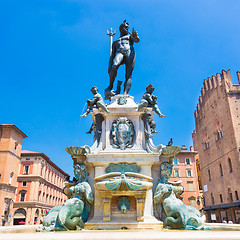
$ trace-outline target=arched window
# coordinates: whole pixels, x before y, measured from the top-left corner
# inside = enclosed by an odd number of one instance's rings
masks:
[[[24,202],[26,199],[26,192],[28,191],[25,190],[21,190],[19,193],[20,197],[19,201]]]
[[[211,174],[209,169],[208,172],[209,181],[211,181]]]
[[[36,209],[34,220],[34,224],[37,224],[38,219],[39,215],[39,211],[40,210]]]
[[[228,159],[229,170],[230,174],[233,170],[232,171],[232,166],[231,159],[229,157]]]
[[[222,194],[219,195],[220,199],[221,204],[223,201]]]
[[[224,176],[223,175],[222,165],[221,164],[219,165],[220,171],[220,176]]]
[[[191,206],[196,207],[196,198],[193,196],[189,197],[188,199]]]
[[[11,185],[12,180],[14,173],[15,172],[11,172],[10,174],[9,185]]]
[[[16,210],[14,214],[14,215],[13,219],[14,217],[13,225],[21,225],[25,224],[26,214],[26,210],[22,208],[20,208]]]
[[[233,198],[231,189],[229,188],[228,187],[228,191],[229,199],[232,203],[233,202]]]
[[[39,191],[38,196],[38,202],[42,201],[41,200],[41,191]]]
[[[41,176],[43,176],[43,166],[41,166]]]
[[[214,201],[214,197],[212,193],[211,194],[211,200],[212,204],[216,203]]]

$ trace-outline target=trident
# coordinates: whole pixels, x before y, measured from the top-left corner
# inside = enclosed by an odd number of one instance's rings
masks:
[[[115,35],[116,31],[115,29],[113,33],[113,29],[111,27],[110,32],[107,30],[107,35],[111,36],[110,37],[110,57],[112,54],[112,50],[113,36]]]

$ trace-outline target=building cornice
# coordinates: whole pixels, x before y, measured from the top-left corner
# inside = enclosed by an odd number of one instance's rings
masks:
[[[42,183],[49,185],[52,187],[57,188],[57,189],[62,191],[62,188],[48,181],[47,180],[40,176],[34,175],[18,175],[17,180],[18,182],[27,181],[37,181],[37,180]]]
[[[29,207],[32,208],[40,208],[38,207],[51,208],[55,206],[53,205],[47,204],[35,201],[25,201],[23,202],[14,202],[13,207],[14,208],[26,207],[29,208]]]
[[[0,153],[8,153],[14,156],[20,160],[21,160],[21,158],[12,152],[8,150],[0,150]]]
[[[70,175],[63,171],[63,170],[50,160],[50,158],[43,153],[33,152],[22,152],[21,154],[21,158],[26,157],[34,157],[38,156],[41,157],[47,161],[47,163],[53,167],[61,173],[66,177],[67,177]]]
[[[0,183],[0,189],[3,189],[12,190],[14,193],[15,191],[17,188],[18,187],[14,186],[4,183]]]
[[[0,128],[5,128],[6,130],[6,128],[10,129],[11,128],[18,132],[19,133],[24,137],[22,138],[26,138],[28,136],[25,134],[18,128],[13,124],[0,124]]]

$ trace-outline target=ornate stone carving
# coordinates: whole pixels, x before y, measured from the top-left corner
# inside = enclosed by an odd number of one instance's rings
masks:
[[[119,97],[117,101],[118,105],[123,105],[127,104],[127,99],[124,95],[123,97]]]
[[[117,120],[113,121],[110,136],[110,142],[114,147],[119,148],[122,150],[126,149],[127,147],[129,148],[133,147],[134,143],[135,133],[133,122],[125,117],[119,117]]]
[[[134,191],[139,190],[142,186],[142,182],[137,179],[131,178],[127,178],[125,174],[123,172],[120,177],[121,178],[116,178],[108,180],[105,184],[105,185],[108,190],[115,191]]]
[[[108,167],[105,170],[106,173],[115,172],[119,172],[123,173],[128,172],[133,172],[138,173],[142,170],[141,169],[136,163],[130,163],[132,164],[126,163],[120,163],[116,164],[114,163],[110,163]]]

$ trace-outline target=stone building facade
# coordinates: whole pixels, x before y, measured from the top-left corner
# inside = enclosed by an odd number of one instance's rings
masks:
[[[240,73],[237,72],[239,84],[234,85],[231,78],[230,71],[224,71],[203,81],[204,86],[201,90],[201,94],[195,113],[195,127],[194,138],[198,148],[203,194],[205,201],[205,205],[204,209],[207,215],[207,222],[216,222],[231,221],[235,223],[240,223],[240,203],[239,199],[240,189]]]
[[[189,152],[185,146],[183,146],[181,152],[177,154],[173,161],[173,172],[170,181],[174,182],[175,181],[182,181],[182,184],[184,188],[184,193],[180,196],[183,197],[183,203],[187,205],[191,205],[201,210],[201,206],[199,201],[200,199],[199,187],[197,178],[196,161],[195,156],[196,158],[197,152],[193,151],[193,147],[190,147],[190,151]]]
[[[22,143],[23,139],[27,137],[22,131],[12,124],[1,124],[0,127],[0,213],[1,215],[0,226],[10,225],[14,211],[13,213],[13,204],[15,200],[17,185],[17,178],[19,169],[21,149],[22,149]]]
[[[67,199],[66,195],[63,194],[64,182],[69,175],[66,173],[56,165],[43,153],[27,151],[21,151],[21,159],[19,173],[17,180],[18,187],[17,190],[16,200],[13,206],[14,208],[13,225],[24,224],[39,224],[42,220],[48,210],[55,206],[62,205]]]

